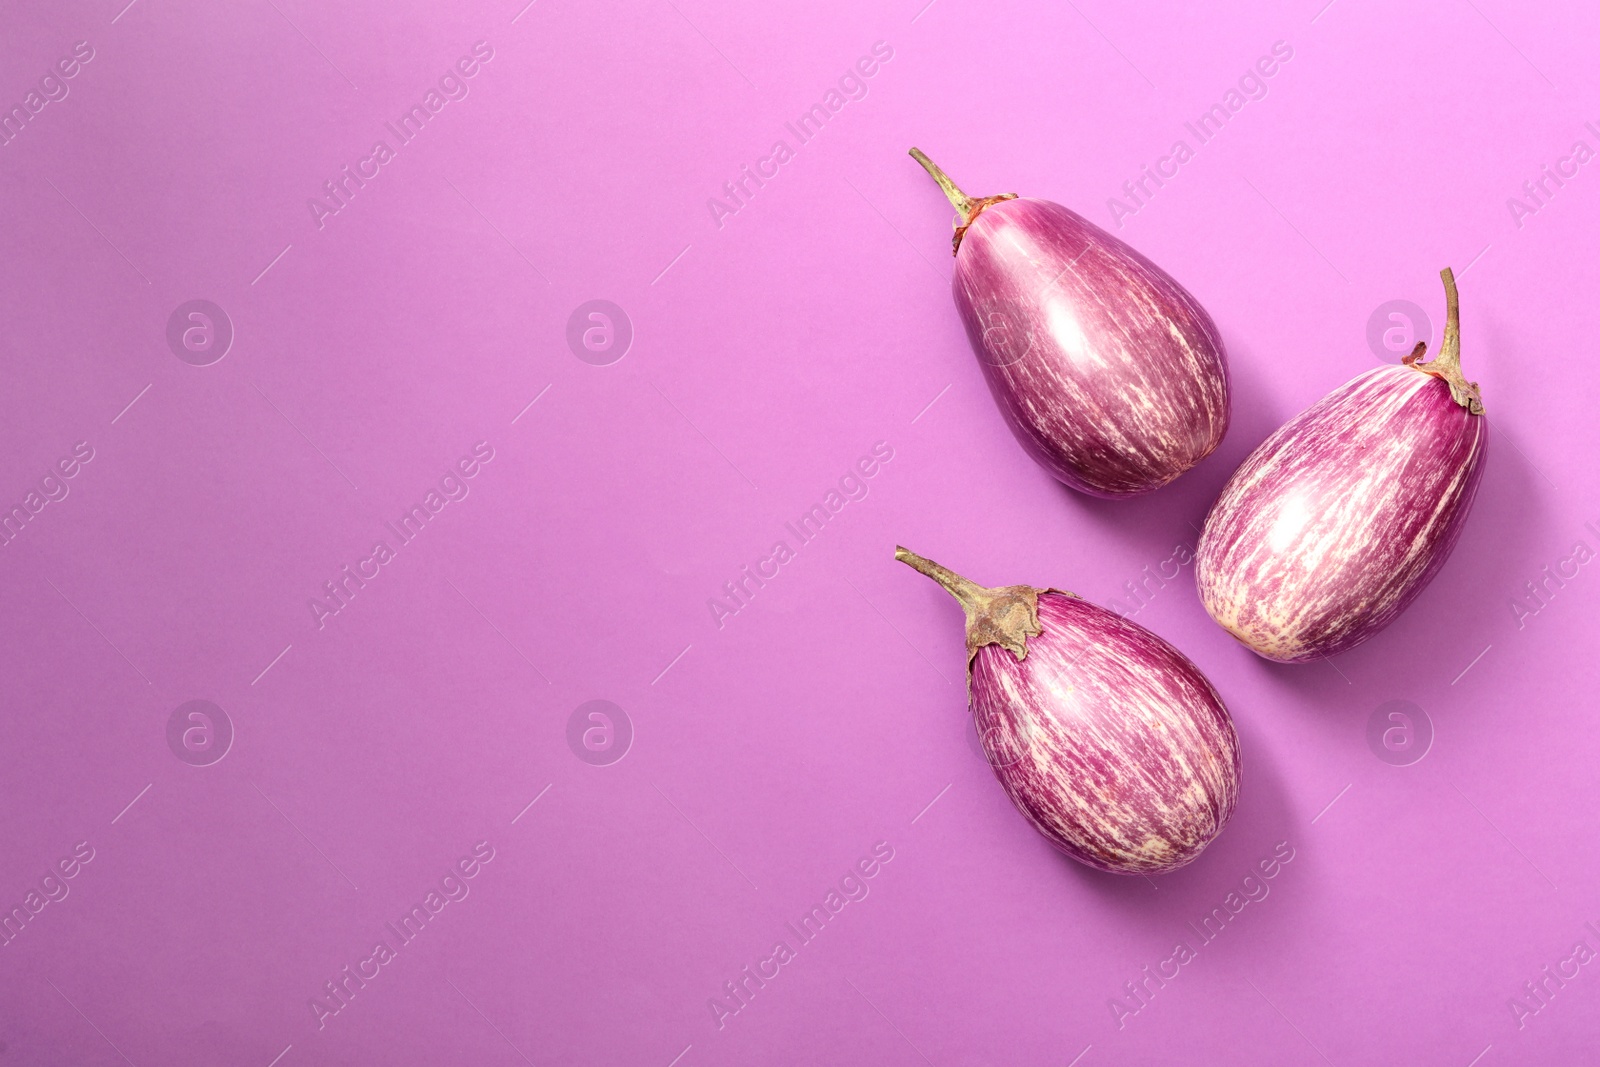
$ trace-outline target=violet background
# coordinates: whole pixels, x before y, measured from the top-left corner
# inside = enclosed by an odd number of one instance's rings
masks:
[[[1520,226],[1506,202],[1600,121],[1593,10],[1495,1],[1240,3],[1161,11],[1109,3],[613,3],[69,0],[0,11],[0,101],[9,107],[81,39],[96,56],[0,155],[4,388],[0,392],[0,502],[8,508],[81,439],[96,456],[0,555],[4,730],[0,902],[8,910],[79,840],[96,856],[0,955],[0,1064],[971,1064],[1544,1064],[1591,1055],[1600,971],[1586,966],[1520,1029],[1507,1002],[1599,925],[1593,567],[1520,621],[1511,602],[1597,524],[1591,315],[1600,182],[1591,163]],[[965,734],[959,611],[938,589],[890,559],[898,541],[985,582],[1061,585],[1105,604],[1187,541],[1231,469],[1281,421],[1376,361],[1365,331],[1379,305],[1404,298],[1442,319],[1439,267],[1461,277],[1464,357],[1494,419],[1489,468],[1459,549],[1432,588],[1387,633],[1329,664],[1284,668],[1257,659],[1208,621],[1185,568],[1136,617],[1195,658],[1233,709],[1245,751],[1243,798],[1230,828],[1196,864],[1156,882],[1100,875],[1054,854],[1012,809]],[[1130,502],[1089,501],[1057,486],[1016,447],[989,398],[948,296],[950,209],[905,149],[922,146],[975,196],[1009,190],[1056,200],[1110,226],[1108,202],[1280,40],[1293,60],[1117,232],[1184,282],[1222,328],[1234,370],[1234,425],[1219,451],[1166,491]],[[480,39],[495,55],[455,101],[320,230],[305,204]],[[895,455],[813,543],[719,630],[706,604],[879,440]],[[321,630],[307,603],[481,439],[495,459]],[[471,885],[319,1030],[309,1003],[480,839],[496,852]],[[880,840],[895,859],[720,1030],[707,1005]],[[894,57],[739,213],[716,226],[706,205],[880,40]],[[167,349],[167,316],[193,297],[220,304],[237,334],[221,362],[191,367]],[[636,336],[620,362],[593,367],[567,349],[568,315],[595,297],[624,307]],[[198,697],[222,706],[237,734],[221,762],[190,767],[166,743],[172,709]],[[568,716],[592,698],[623,707],[636,734],[624,760],[593,767],[568,748]],[[1396,698],[1423,708],[1437,736],[1421,762],[1392,767],[1367,747],[1368,717]],[[1283,840],[1296,856],[1210,945],[1190,929]],[[1120,1030],[1108,1002],[1183,939],[1199,954]]]

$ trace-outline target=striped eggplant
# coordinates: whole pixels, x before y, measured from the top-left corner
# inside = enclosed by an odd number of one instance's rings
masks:
[[[895,557],[936,581],[956,598],[965,611],[969,700],[977,729],[994,772],[1016,807],[1054,847],[1090,867],[1121,874],[1150,874],[1177,869],[1193,860],[1221,831],[1236,806],[1240,774],[1239,744],[1230,715],[1208,680],[1181,652],[1143,627],[1068,592],[1024,586],[984,588],[902,547]]]
[[[1008,194],[970,199],[919,149],[910,152],[940,185],[955,209],[953,296],[993,395],[1023,448],[1055,478],[1078,491],[1101,497],[1122,497],[1149,491],[1171,482],[1216,449],[1229,423],[1229,381],[1223,342],[1208,313],[1174,279],[1127,245],[1060,204]]]
[[[1452,271],[1442,270],[1448,316],[1439,355],[1421,363],[1426,345],[1420,342],[1401,365],[1376,368],[1339,387],[1271,435],[1231,477],[1209,514],[1197,548],[1196,579],[1204,607],[1217,622],[1260,656],[1283,662],[1303,662],[1353,649],[1394,620],[1421,592],[1442,567],[1458,539],[1481,479],[1489,429],[1477,383],[1467,381],[1461,370],[1458,293]]]

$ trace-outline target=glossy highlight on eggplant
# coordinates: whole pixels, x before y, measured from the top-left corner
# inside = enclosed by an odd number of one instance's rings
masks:
[[[1458,293],[1452,271],[1442,270],[1448,317],[1438,357],[1423,364],[1424,342],[1399,365],[1374,369],[1351,380],[1281,427],[1252,453],[1228,481],[1209,514],[1197,548],[1196,579],[1203,604],[1211,617],[1253,651],[1271,660],[1296,664],[1335,655],[1365,642],[1401,614],[1440,571],[1459,538],[1482,477],[1489,429],[1477,383],[1467,381],[1461,369]]]
[[[1220,333],[1202,306],[1168,274],[1120,240],[1058,203],[1009,195],[969,198],[919,149],[910,152],[938,183],[956,210],[954,298],[993,395],[1023,448],[1061,483],[1093,496],[1114,498],[1149,492],[1172,481],[1213,451],[1224,437],[1230,416],[1227,361]]]
[[[984,588],[902,547],[895,557],[942,585],[965,609],[969,699],[979,735],[997,779],[1020,812],[1055,848],[1084,864],[1111,873],[1147,875],[1173,870],[1194,860],[1221,831],[1236,807],[1241,770],[1238,740],[1229,712],[1207,679],[1185,655],[1149,630],[1071,593],[1028,586]]]

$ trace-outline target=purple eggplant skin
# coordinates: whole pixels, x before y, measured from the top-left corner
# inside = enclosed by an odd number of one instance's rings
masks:
[[[1388,625],[1410,605],[1445,564],[1460,535],[1482,477],[1489,430],[1477,384],[1466,381],[1460,369],[1458,296],[1452,272],[1446,267],[1447,321],[1439,357],[1422,364],[1423,343],[1402,364],[1369,371],[1341,386],[1276,431],[1233,474],[1209,513],[1197,549],[1196,580],[1202,602],[1211,617],[1253,651],[1270,660],[1296,664],[1335,655],[1357,646]]]
[[[1221,831],[1236,807],[1241,771],[1239,745],[1231,717],[1214,688],[1190,660],[1160,637],[1111,611],[1062,591],[1021,586],[986,589],[904,548],[897,548],[895,557],[937,581],[958,599],[967,615],[969,703],[995,775],[1018,810],[1058,850],[1088,866],[1111,873],[1149,875],[1173,870],[1192,862]]]
[[[1148,492],[1171,482],[1212,452],[1222,442],[1230,417],[1229,375],[1223,341],[1209,314],[1173,278],[1129,246],[1072,211],[1051,201],[1004,196],[969,199],[923,153],[913,148],[912,155],[934,176],[958,211],[952,294],[994,397],[1023,448],[1055,478],[1075,490],[1098,497],[1117,498]]]

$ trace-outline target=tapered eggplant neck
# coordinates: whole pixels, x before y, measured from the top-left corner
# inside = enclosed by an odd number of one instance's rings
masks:
[[[983,587],[903,547],[896,547],[895,557],[938,583],[962,605],[966,618],[966,644],[969,664],[979,648],[995,643],[1011,652],[1020,661],[1026,657],[1026,638],[1040,635],[1043,631],[1038,619],[1037,601],[1040,590],[1026,585],[991,588]]]
[[[962,238],[968,228],[983,210],[996,203],[1017,198],[1017,194],[1009,193],[979,198],[973,198],[966,195],[943,170],[918,148],[912,147],[909,154],[932,176],[957,212],[953,242],[953,254],[958,252]]]
[[[1402,360],[1404,364],[1424,373],[1440,378],[1446,382],[1454,401],[1474,415],[1483,415],[1485,410],[1477,383],[1468,381],[1461,368],[1460,353],[1459,301],[1456,283],[1451,269],[1446,267],[1441,272],[1447,298],[1447,318],[1439,353],[1434,359],[1426,363],[1419,362],[1426,350],[1426,342],[1418,342],[1412,352]]]

